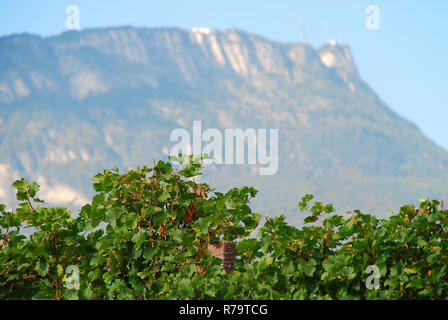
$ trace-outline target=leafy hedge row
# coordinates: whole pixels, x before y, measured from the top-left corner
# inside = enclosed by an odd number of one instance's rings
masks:
[[[22,179],[12,185],[17,189],[18,209],[10,211],[0,204],[0,299],[444,299],[448,294],[447,212],[438,201],[422,200],[418,209],[412,205],[404,206],[386,221],[356,210],[343,216],[335,214],[333,206],[312,201],[312,195],[306,195],[297,206],[310,214],[299,229],[288,225],[284,216],[266,217],[263,226],[261,215],[252,212],[248,204],[256,194],[256,189],[245,187],[231,190],[226,193],[215,192],[207,184],[195,182],[194,177],[200,175],[201,165],[181,156],[172,160],[182,164],[183,170],[175,171],[170,164],[160,161],[152,168],[145,167],[123,173],[116,169],[94,176],[94,188],[97,193],[75,218],[64,208],[42,206],[43,201],[37,198],[38,185]],[[221,260],[207,254],[207,243],[228,239],[237,242],[236,270],[227,274],[220,266]],[[31,236],[23,236],[23,228],[31,228]],[[259,225],[257,237],[252,236]],[[79,270],[79,283],[75,280]]]

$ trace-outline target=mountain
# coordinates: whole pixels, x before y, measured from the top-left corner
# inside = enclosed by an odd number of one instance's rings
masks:
[[[173,144],[169,139],[173,129],[184,128],[191,132],[193,120],[201,120],[203,128],[279,129],[279,161],[277,174],[269,176],[259,176],[257,165],[213,165],[206,168],[203,178],[219,190],[246,185],[254,186],[260,191],[254,204],[257,211],[274,214],[284,212],[294,221],[300,218],[295,204],[305,193],[313,193],[321,202],[332,202],[338,210],[361,209],[384,217],[388,208],[397,209],[400,205],[426,197],[437,198],[448,195],[448,152],[427,139],[416,126],[392,111],[360,77],[349,46],[331,43],[317,49],[302,43],[281,43],[236,29],[211,32],[205,29],[149,28],[118,27],[69,32],[46,38],[28,34],[0,37],[0,202],[13,203],[10,185],[14,178],[21,176],[38,181],[42,186],[41,198],[77,209],[93,195],[91,177],[103,169],[117,167],[125,169],[139,165],[152,165],[153,159],[167,159],[167,154]]]

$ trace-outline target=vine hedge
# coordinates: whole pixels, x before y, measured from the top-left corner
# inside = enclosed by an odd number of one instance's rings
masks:
[[[209,185],[194,181],[203,167],[191,157],[180,156],[169,159],[181,163],[182,168],[176,172],[169,162],[160,161],[152,167],[144,167],[122,173],[117,169],[104,171],[93,178],[96,194],[90,203],[84,206],[75,218],[66,208],[48,207],[37,196],[40,187],[23,179],[13,183],[19,203],[17,209],[9,210],[0,203],[0,299],[368,299],[446,299],[448,291],[448,229],[448,212],[439,201],[421,200],[420,206],[406,205],[388,219],[381,220],[358,210],[342,215],[336,214],[332,205],[313,201],[313,195],[305,195],[298,204],[299,209],[309,213],[301,227],[297,228],[288,224],[284,216],[264,217],[252,211],[248,204],[258,191],[248,187],[230,189],[227,193],[216,192]],[[223,240],[236,241],[237,258],[234,271],[227,273],[220,267],[221,260],[207,253],[207,244]]]

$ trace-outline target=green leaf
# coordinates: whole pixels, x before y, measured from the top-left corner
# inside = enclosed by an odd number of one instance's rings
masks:
[[[302,201],[298,203],[298,207],[299,207],[301,211],[304,211],[308,209],[309,202],[314,198],[314,196],[310,194],[306,194],[306,195],[302,197]]]
[[[431,291],[427,289],[424,289],[418,292],[419,296],[426,298],[430,296],[431,295]]]
[[[48,261],[45,259],[41,259],[37,261],[36,266],[36,270],[38,274],[42,277],[44,277],[46,274],[48,270],[49,266]]]
[[[418,272],[418,270],[414,268],[406,267],[402,270],[405,270],[403,271],[409,274],[417,274]]]
[[[136,234],[132,237],[132,241],[136,244],[134,246],[135,248],[139,248],[141,245],[146,239],[146,233],[141,232]]]
[[[170,193],[165,191],[166,192],[164,192],[158,197],[158,201],[162,202],[166,202],[167,200],[171,198],[171,197]]]
[[[295,272],[295,267],[291,260],[292,259],[286,258],[282,260],[283,264],[283,270],[286,275],[291,274]]]
[[[194,296],[194,292],[192,284],[190,279],[184,279],[181,279],[178,286],[178,292],[177,292],[180,298],[190,298]]]
[[[183,235],[182,231],[178,229],[175,229],[170,232],[170,234],[172,239],[177,242],[180,243],[183,241]]]
[[[258,265],[258,270],[262,271],[266,270],[267,267],[272,264],[273,261],[273,257],[262,257],[259,262]]]
[[[205,287],[204,292],[206,295],[214,298],[216,295],[216,290],[212,285],[208,284]]]
[[[58,278],[59,277],[61,277],[64,273],[64,272],[63,268],[61,264],[58,264],[56,269],[57,271]]]
[[[131,228],[136,228],[137,224],[137,213],[133,212],[126,214],[125,221],[126,227]]]
[[[116,220],[115,209],[108,209],[106,213],[106,221],[114,228],[116,228]]]
[[[152,258],[153,255],[155,251],[156,247],[154,246],[155,247],[149,246],[148,246],[143,249],[143,257],[146,259]]]
[[[201,218],[195,221],[193,229],[198,233],[198,236],[205,236],[209,233],[208,232],[211,222],[204,218]]]
[[[315,272],[317,263],[316,262],[314,259],[310,259],[305,265],[304,271],[307,276],[311,277],[314,273]]]
[[[168,217],[167,213],[164,211],[154,215],[153,218],[153,225],[154,227],[158,227],[161,224],[168,219]]]
[[[433,264],[439,262],[440,260],[440,259],[437,255],[433,254],[429,255],[426,259],[426,260],[429,264]]]
[[[106,284],[110,284],[111,283],[113,279],[112,275],[108,272],[106,272],[103,274],[103,278]]]

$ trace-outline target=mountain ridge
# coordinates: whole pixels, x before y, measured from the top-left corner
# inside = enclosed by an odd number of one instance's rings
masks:
[[[306,193],[313,193],[324,202],[334,202],[339,210],[360,208],[382,214],[386,209],[427,196],[436,197],[446,195],[447,183],[448,153],[424,136],[418,127],[389,108],[360,76],[349,45],[327,44],[316,49],[306,44],[282,43],[235,29],[207,33],[177,28],[149,28],[115,27],[66,32],[60,35],[42,38],[27,35],[0,37],[0,125],[0,173],[10,171],[44,181],[44,194],[57,198],[55,189],[65,190],[67,195],[63,203],[80,203],[92,194],[89,180],[97,171],[115,166],[123,168],[152,163],[152,159],[166,158],[170,131],[179,127],[191,130],[192,120],[202,120],[204,128],[279,128],[279,173],[272,177],[258,177],[251,166],[223,166],[207,167],[205,177],[222,189],[240,185],[242,180],[260,189],[257,209],[276,212],[286,211],[292,217],[297,199]],[[0,184],[0,189],[6,194],[7,183]]]

